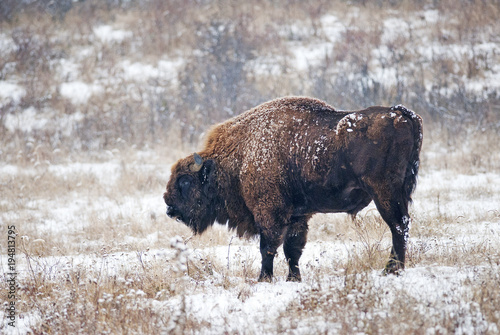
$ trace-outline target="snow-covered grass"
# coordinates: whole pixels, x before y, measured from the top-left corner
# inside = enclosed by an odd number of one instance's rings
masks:
[[[193,236],[185,226],[166,217],[162,193],[169,174],[170,160],[163,157],[164,152],[130,152],[102,156],[100,161],[66,162],[33,166],[1,165],[0,172],[3,198],[0,204],[1,233],[6,236],[6,226],[15,224],[17,231],[17,327],[14,333],[35,332],[73,333],[79,331],[87,333],[140,333],[189,332],[209,334],[230,333],[376,333],[498,333],[500,317],[497,307],[500,302],[500,193],[500,175],[492,173],[464,174],[451,169],[433,170],[431,160],[423,166],[412,208],[413,224],[409,240],[408,267],[402,276],[382,276],[382,270],[390,250],[390,233],[373,206],[363,211],[354,222],[344,214],[314,216],[310,224],[309,240],[301,260],[303,283],[286,283],[287,266],[281,248],[277,257],[274,282],[270,284],[256,282],[260,267],[260,256],[257,239],[241,240],[223,226],[215,226],[202,236]],[[6,276],[7,256],[2,252],[1,265]]]
[[[498,8],[493,2],[432,1],[427,3],[402,1],[391,7],[364,1],[315,1],[288,3],[285,9],[273,3],[248,1],[238,6],[221,6],[216,2],[164,1],[124,2],[120,8],[90,0],[75,4],[64,20],[49,18],[46,13],[20,13],[15,19],[0,22],[0,279],[2,291],[8,278],[7,227],[16,226],[17,315],[16,328],[7,327],[5,309],[0,310],[0,333],[198,333],[207,334],[420,333],[495,334],[500,332],[500,153],[499,71]],[[344,214],[318,215],[311,220],[308,240],[301,262],[303,283],[286,283],[287,268],[282,249],[277,254],[274,283],[257,283],[260,266],[259,239],[241,240],[222,226],[215,226],[202,236],[193,236],[183,224],[167,219],[162,196],[173,161],[194,150],[210,125],[268,99],[290,94],[316,96],[341,109],[404,103],[423,116],[425,124],[419,183],[415,191],[406,270],[400,277],[381,275],[391,247],[390,232],[372,205],[360,213],[354,222]]]

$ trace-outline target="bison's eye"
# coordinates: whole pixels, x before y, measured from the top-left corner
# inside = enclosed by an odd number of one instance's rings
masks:
[[[187,175],[186,175],[179,178],[178,185],[182,196],[186,198],[188,197],[188,195],[192,180],[192,177]]]

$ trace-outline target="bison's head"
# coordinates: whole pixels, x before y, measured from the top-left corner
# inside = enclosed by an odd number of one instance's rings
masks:
[[[215,199],[216,195],[215,176],[215,172],[216,166],[214,161],[210,159],[204,159],[196,153],[180,160],[172,167],[172,172],[163,197],[167,207],[167,215],[172,218],[182,221],[196,233],[201,233],[214,223],[216,215],[215,210]]]

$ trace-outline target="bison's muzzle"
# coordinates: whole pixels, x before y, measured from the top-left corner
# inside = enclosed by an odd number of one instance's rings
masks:
[[[183,221],[181,213],[175,208],[177,207],[167,205],[167,209],[166,212],[167,216],[178,221]]]

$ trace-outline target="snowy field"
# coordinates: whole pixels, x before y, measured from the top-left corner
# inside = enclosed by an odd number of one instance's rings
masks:
[[[18,228],[16,264],[18,275],[18,324],[15,333],[38,332],[69,332],[78,329],[85,333],[114,333],[123,326],[123,332],[234,333],[258,334],[283,332],[293,334],[371,332],[447,333],[451,331],[458,334],[498,333],[500,290],[500,193],[500,175],[490,173],[464,174],[443,170],[435,171],[423,167],[412,209],[414,219],[408,251],[408,267],[402,276],[382,276],[381,271],[389,254],[390,233],[372,206],[362,212],[354,223],[344,214],[314,216],[310,226],[309,240],[301,260],[303,283],[286,283],[287,267],[281,248],[276,261],[275,280],[272,284],[256,282],[261,263],[257,240],[241,240],[221,226],[216,226],[201,237],[193,237],[182,224],[165,218],[162,194],[170,169],[153,153],[139,152],[125,165],[124,160],[114,158],[98,163],[79,163],[24,167],[1,165],[0,172],[2,183],[10,183],[13,194],[1,202],[3,223],[14,223]],[[1,265],[6,273],[7,257],[2,253]],[[145,156],[159,164],[140,163]]]
[[[2,298],[0,333],[17,334],[434,334],[500,334],[500,71],[499,8],[497,2],[444,1],[402,2],[396,6],[366,5],[364,1],[312,1],[302,4],[287,2],[286,10],[264,1],[249,1],[239,6],[223,6],[218,2],[169,1],[109,2],[89,1],[75,3],[63,21],[29,12],[14,19],[0,22],[0,285],[8,298]],[[273,283],[258,283],[260,256],[258,239],[242,239],[218,224],[201,236],[195,236],[182,224],[167,218],[162,197],[174,161],[198,149],[207,127],[262,102],[283,95],[308,95],[320,98],[340,109],[357,109],[371,104],[390,105],[403,103],[424,117],[424,138],[419,179],[410,213],[412,217],[406,270],[401,276],[381,275],[391,248],[390,232],[372,204],[353,221],[345,214],[317,215],[310,221],[308,240],[301,259],[302,283],[286,283],[287,267],[282,248],[278,249]],[[15,327],[9,326],[9,305],[15,302]],[[12,267],[15,271],[15,291],[9,296]],[[10,252],[8,241],[15,240],[15,256]]]

